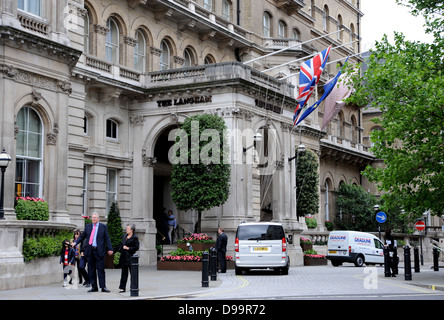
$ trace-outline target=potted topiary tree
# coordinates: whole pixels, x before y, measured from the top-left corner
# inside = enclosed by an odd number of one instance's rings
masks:
[[[121,220],[120,213],[117,202],[113,202],[110,208],[108,215],[108,221],[107,223],[108,231],[111,241],[112,246],[115,251],[120,245],[122,240],[123,232],[122,224]],[[115,267],[118,267],[118,263],[116,263],[118,259],[115,259],[115,253],[111,256],[106,255],[105,262],[105,267],[111,269]]]

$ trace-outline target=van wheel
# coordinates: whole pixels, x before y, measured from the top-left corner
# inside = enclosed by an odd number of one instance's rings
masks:
[[[364,264],[364,257],[362,255],[358,255],[354,263],[356,267],[362,267]]]
[[[242,275],[243,273],[243,269],[239,267],[235,266],[235,275]]]

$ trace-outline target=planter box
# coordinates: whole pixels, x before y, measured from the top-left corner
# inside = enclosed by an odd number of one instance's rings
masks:
[[[302,249],[302,252],[304,252],[308,250],[312,250],[313,249],[313,245],[312,243],[308,244],[302,243],[300,245]]]
[[[325,259],[315,259],[305,258],[304,256],[304,266],[312,266],[327,265],[328,260],[324,258]]]
[[[215,247],[215,243],[191,243],[189,244],[193,247],[193,251],[203,251],[208,250],[212,247]],[[178,246],[178,248],[183,250],[185,251],[189,251],[189,248],[186,243],[179,243]]]
[[[202,269],[202,262],[191,262],[169,261],[158,261],[157,264],[157,270],[167,270],[188,271],[201,271]],[[234,269],[234,261],[227,261],[227,269]]]

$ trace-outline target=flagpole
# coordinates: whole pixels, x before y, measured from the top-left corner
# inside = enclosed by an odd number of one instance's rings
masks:
[[[262,72],[266,72],[282,67],[287,65],[293,63],[303,60],[307,59],[318,54],[318,52],[317,52],[303,58],[298,59],[276,66],[273,67],[262,71]],[[346,46],[355,42],[357,41],[353,41],[348,43],[330,49],[332,50],[340,48],[344,46]]]
[[[363,53],[358,53],[353,55],[352,55],[338,59],[334,61],[328,63],[325,65],[327,65],[343,60],[348,58],[346,57],[354,57],[362,54]],[[294,76],[296,76],[300,74],[300,72],[292,74],[291,74],[285,77],[278,79],[280,80],[284,80]]]
[[[284,48],[266,55],[258,57],[254,59],[253,59],[243,63],[246,64],[248,64],[254,62],[258,60],[263,59],[268,57],[285,51],[301,45],[306,44],[313,41],[318,40],[323,38],[334,34],[340,32],[344,30],[342,29],[336,31],[313,39]]]

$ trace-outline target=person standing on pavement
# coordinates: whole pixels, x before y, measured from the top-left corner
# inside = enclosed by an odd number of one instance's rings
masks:
[[[172,210],[168,210],[168,218],[167,216],[168,222],[168,231],[169,243],[172,244],[173,244],[173,234],[175,230],[177,227],[177,223],[176,218],[173,214]],[[177,238],[176,241],[177,243]]]
[[[224,233],[224,229],[219,227],[218,232],[218,236],[216,242],[216,246],[215,248],[217,252],[218,262],[219,260],[220,273],[226,273],[226,250],[228,238],[226,234]]]
[[[85,268],[86,266],[86,260],[84,256],[83,251],[82,244],[79,244],[74,246],[75,254],[75,263],[77,268],[79,280],[79,284],[82,284],[84,281],[84,285],[87,285],[89,282],[89,278]],[[74,241],[80,237],[81,233],[80,229],[76,229],[74,233]]]
[[[122,242],[117,252],[121,253],[120,259],[121,269],[121,276],[119,288],[120,289],[119,293],[125,292],[128,276],[131,266],[131,258],[135,253],[135,252],[139,250],[139,242],[138,238],[135,234],[135,225],[133,224],[131,225],[127,225],[126,230],[126,234],[122,238]]]
[[[65,239],[62,243],[62,248],[60,254],[60,263],[63,267],[64,281],[63,286],[66,287],[67,285],[67,276],[72,274],[74,262],[75,260],[75,253],[74,249],[70,246],[70,243],[68,239]],[[72,284],[72,279],[71,277],[70,284]]]
[[[81,235],[74,243],[76,245],[80,243],[86,238],[84,252],[88,262],[88,273],[91,286],[92,288],[87,292],[98,292],[97,277],[98,276],[100,289],[104,292],[111,292],[106,288],[105,279],[105,255],[107,249],[109,255],[113,255],[113,250],[107,227],[105,224],[99,222],[99,214],[95,212],[92,215],[92,223],[86,225],[85,229]]]

